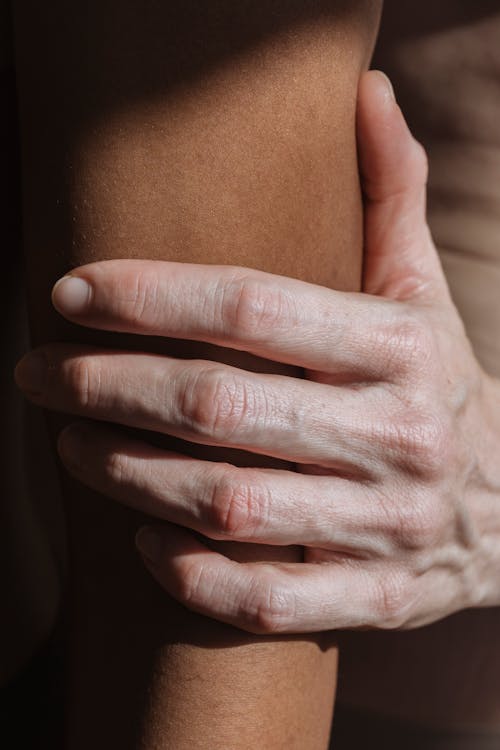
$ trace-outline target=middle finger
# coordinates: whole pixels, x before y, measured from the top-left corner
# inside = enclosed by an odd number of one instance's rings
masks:
[[[167,434],[197,443],[236,448],[300,463],[315,464],[340,472],[371,473],[382,448],[374,437],[373,420],[363,392],[280,375],[256,374],[222,364],[197,360],[180,360],[156,355],[111,351],[55,343],[36,352],[45,362],[43,383],[37,391],[28,390],[27,394],[35,403],[50,409]],[[18,382],[23,387],[24,359],[17,369]]]

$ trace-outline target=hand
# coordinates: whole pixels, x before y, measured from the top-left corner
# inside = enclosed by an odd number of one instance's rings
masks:
[[[112,261],[82,266],[55,286],[53,300],[57,310],[74,322],[95,328],[198,340],[242,350],[305,368],[308,380],[256,374],[215,363],[60,345],[45,346],[19,364],[16,378],[29,397],[38,405],[91,418],[171,434],[196,442],[240,448],[298,463],[301,474],[281,470],[238,468],[167,453],[95,423],[71,426],[62,433],[58,449],[68,470],[81,481],[126,504],[169,522],[141,532],[137,540],[147,566],[162,587],[188,607],[255,633],[297,632],[344,628],[407,628],[429,623],[459,609],[500,604],[500,431],[498,384],[483,373],[475,359],[450,296],[425,220],[426,159],[421,147],[413,140],[381,74],[369,73],[360,86],[358,139],[366,208],[366,257],[364,294],[341,293],[299,281],[245,269],[156,262]],[[236,563],[209,549],[190,528],[212,539],[305,546],[303,564]]]

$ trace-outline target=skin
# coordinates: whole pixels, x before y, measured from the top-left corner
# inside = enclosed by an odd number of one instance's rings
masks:
[[[290,2],[236,9],[229,3],[196,4],[196,16],[175,2],[154,5],[144,14],[142,4],[120,3],[120,24],[113,3],[55,4],[43,9],[31,2],[15,3],[24,168],[24,208],[29,300],[33,338],[40,343],[55,340],[145,350],[179,358],[210,357],[250,370],[299,375],[299,370],[209,345],[99,333],[68,324],[50,307],[50,290],[58,276],[80,263],[122,257],[251,264],[272,272],[287,271],[293,258],[296,276],[344,289],[359,288],[362,244],[362,215],[354,127],[357,82],[372,53],[380,3]],[[203,747],[208,740],[212,747],[321,748],[327,745],[335,682],[336,653],[330,637],[257,638],[191,614],[168,598],[146,573],[133,544],[135,532],[148,518],[116,505],[65,476],[64,481],[71,556],[70,625],[67,747]],[[285,462],[152,437],[160,449],[180,450],[199,459],[229,460],[248,465],[289,468]],[[292,561],[303,557],[297,545],[277,548],[219,542],[217,548],[233,558]],[[51,431],[55,436],[68,419],[51,418]]]
[[[65,430],[60,439],[60,453],[72,473],[95,488],[143,511],[217,539],[280,545],[304,544],[304,562],[293,564],[239,564],[213,551],[192,535],[168,525],[142,532],[137,540],[157,581],[187,607],[255,633],[304,632],[356,627],[411,628],[437,620],[456,610],[500,604],[497,503],[500,495],[500,472],[494,459],[500,444],[499,383],[486,375],[475,359],[448,291],[425,220],[426,162],[421,148],[412,138],[382,76],[370,73],[361,82],[358,121],[365,204],[366,247],[364,295],[348,294],[243,269],[120,261],[79,268],[56,286],[52,298],[60,313],[94,328],[207,341],[307,368],[309,383],[285,376],[253,374],[220,364],[61,346],[47,347],[21,362],[17,378],[27,389],[30,367],[39,368],[37,389],[30,387],[31,398],[45,407],[200,442],[270,455],[301,465],[303,476],[281,470],[246,469],[185,459],[89,425]],[[365,357],[371,341],[378,345],[372,357]]]
[[[499,9],[495,2],[459,3],[447,1],[432,8],[405,1],[385,3],[382,34],[374,62],[391,75],[400,103],[412,127],[428,152],[430,163],[428,218],[450,288],[477,358],[489,376],[500,377],[499,304],[500,260],[498,241],[500,229],[500,197],[498,187],[500,148],[498,135],[499,107]],[[342,679],[339,690],[339,701],[358,708],[434,726],[480,730],[497,734],[500,729],[500,650],[498,646],[500,611],[498,607],[466,611],[419,631],[402,633],[344,634],[341,642]],[[492,404],[490,418],[499,412]]]
[[[496,683],[497,666],[492,654],[492,642],[496,636],[495,612],[467,613],[419,633],[402,635],[354,636],[345,644],[351,647],[344,657],[345,699],[354,704],[421,720],[455,725],[472,724],[495,727]],[[432,162],[443,165],[431,181],[430,219],[443,245],[445,235],[452,238],[447,242],[459,246],[442,252],[446,272],[478,355],[490,372],[499,372],[494,346],[495,337],[487,333],[495,324],[495,307],[482,308],[486,295],[469,295],[469,287],[495,290],[495,260],[493,256],[484,277],[475,259],[461,259],[459,251],[478,244],[488,252],[490,232],[486,229],[478,236],[477,231],[469,238],[471,229],[463,221],[451,216],[443,221],[443,207],[432,199],[434,187],[444,189],[435,182],[440,173],[451,184],[458,168],[462,179],[472,176],[466,160],[460,161],[452,153],[443,153],[439,161],[439,138],[433,139],[431,126],[423,131],[421,118],[414,120],[419,135],[429,148]],[[402,44],[400,59],[393,59],[391,73],[397,80],[399,93],[404,95],[404,109],[414,115],[415,91],[429,90],[428,81],[431,77],[444,109],[448,108],[450,121],[464,121],[464,113],[456,120],[452,107],[457,98],[435,80],[436,58],[432,56],[433,44],[428,45],[428,66],[421,52],[418,57],[421,69],[409,75],[407,69],[402,77],[399,72],[405,59],[412,59],[414,52],[410,43],[407,52]],[[478,70],[468,89],[465,100],[474,101],[478,94],[477,77],[487,85],[482,72]],[[454,7],[434,9],[443,12],[443,17],[436,25],[442,31],[453,16]],[[421,32],[420,19],[416,22],[406,6],[400,10],[409,27]],[[475,28],[471,31],[472,49],[482,49],[481,29]],[[470,197],[464,198],[471,211],[477,206],[478,193],[472,181]],[[474,13],[488,15],[488,2],[475,5]],[[403,691],[397,688],[404,680],[410,682],[415,688]],[[476,174],[483,187],[488,174],[483,170]],[[490,161],[495,159],[496,150],[491,139],[489,147]],[[450,49],[456,58],[457,45],[450,34]],[[446,37],[442,34],[433,43],[441,48]],[[469,147],[464,138],[460,149],[468,149],[472,155],[474,144]],[[481,679],[475,679],[478,660],[481,664]],[[420,111],[433,112],[434,102]],[[474,19],[461,17],[460,24]],[[372,665],[367,673],[365,666],[367,661]],[[485,24],[485,41],[489,38]],[[426,14],[425,25],[431,17]],[[493,119],[491,133],[495,132]]]

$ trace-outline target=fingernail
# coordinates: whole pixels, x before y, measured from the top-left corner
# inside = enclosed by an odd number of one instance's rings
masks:
[[[92,296],[92,287],[88,282],[79,277],[68,275],[59,280],[55,285],[52,292],[52,301],[54,306],[61,314],[72,316],[84,313],[90,304]]]
[[[380,70],[376,70],[377,74],[383,79],[386,86],[388,96],[392,101],[396,101],[394,89],[392,83],[387,74]]]
[[[135,539],[136,546],[140,553],[154,566],[158,565],[162,557],[163,543],[161,536],[153,527],[143,527],[138,532]]]
[[[45,355],[39,352],[31,352],[23,357],[23,359],[17,364],[14,375],[16,383],[22,390],[35,396],[39,396],[44,392],[48,365]]]

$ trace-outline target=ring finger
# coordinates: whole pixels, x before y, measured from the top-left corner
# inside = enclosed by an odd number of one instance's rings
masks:
[[[62,432],[59,444],[60,453],[69,470],[76,478],[100,492],[151,516],[196,530],[211,538],[285,546],[297,544],[339,551],[355,552],[359,558],[388,554],[391,545],[389,530],[384,527],[375,492],[353,482],[336,477],[310,476],[281,470],[245,468],[195,459],[164,451],[127,437],[119,432],[89,423],[76,423]]]

